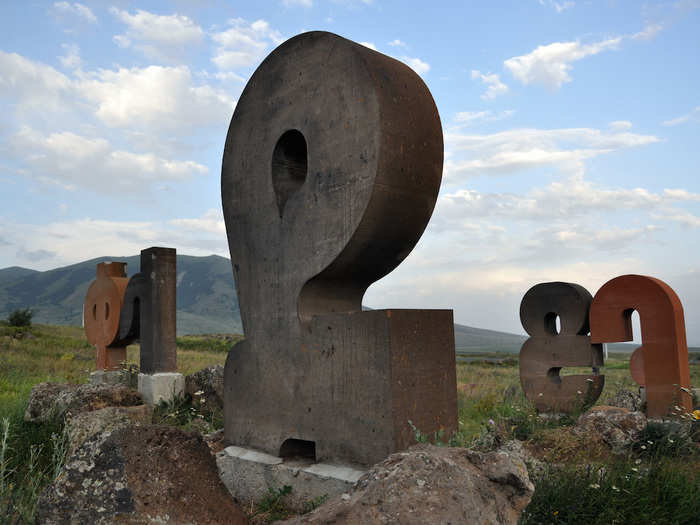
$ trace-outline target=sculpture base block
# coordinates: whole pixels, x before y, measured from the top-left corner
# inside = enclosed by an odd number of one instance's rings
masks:
[[[167,373],[145,374],[141,373],[138,377],[138,391],[142,394],[144,402],[150,405],[155,405],[162,401],[172,401],[176,396],[181,395],[184,391],[185,382],[183,374],[177,373]]]
[[[303,511],[308,502],[315,501],[325,497],[330,498],[349,491],[365,472],[354,467],[324,463],[316,463],[307,459],[284,459],[251,449],[234,446],[230,446],[215,455],[220,477],[234,499],[242,505],[249,505],[258,502],[271,489],[276,492],[285,486],[292,486],[290,494],[285,497],[285,504],[296,511]]]

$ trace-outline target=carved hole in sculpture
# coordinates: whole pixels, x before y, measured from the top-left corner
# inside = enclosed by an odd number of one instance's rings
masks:
[[[315,442],[312,441],[290,438],[283,442],[280,448],[279,456],[282,458],[299,458],[310,459],[316,462],[316,451]]]
[[[560,372],[562,367],[551,367],[547,372],[547,376],[552,383],[557,384],[561,384],[562,380],[560,374]]]
[[[97,304],[94,304],[92,310],[93,320],[97,321]]]
[[[105,302],[105,320],[108,320],[109,316],[109,303],[107,302]]]
[[[308,166],[307,149],[306,141],[302,133],[297,130],[288,130],[279,138],[273,152],[271,168],[272,180],[279,212],[281,219],[286,203],[291,195],[300,189],[306,179]]]
[[[641,322],[639,314],[636,310],[630,309],[625,312],[628,317],[630,324],[632,332],[632,340],[636,343],[641,344]]]
[[[552,335],[558,335],[561,330],[561,322],[560,318],[555,312],[550,312],[545,315],[544,321],[545,325],[545,331]]]

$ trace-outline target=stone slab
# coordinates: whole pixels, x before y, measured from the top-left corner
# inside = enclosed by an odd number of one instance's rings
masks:
[[[291,508],[302,511],[310,501],[317,501],[324,496],[330,498],[347,492],[360,478],[365,472],[352,466],[336,464],[316,463],[299,459],[283,459],[275,456],[243,447],[229,446],[215,455],[220,477],[235,500],[242,505],[249,505],[258,501],[267,494],[269,490],[277,491],[286,485],[292,487],[291,493],[286,498],[285,503]]]
[[[171,401],[175,396],[180,395],[184,392],[185,381],[183,375],[179,373],[167,373],[145,374],[141,373],[138,377],[138,390],[142,395],[144,402],[151,405],[157,404],[161,401]]]

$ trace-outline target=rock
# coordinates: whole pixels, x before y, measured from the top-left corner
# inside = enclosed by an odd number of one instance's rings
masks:
[[[83,384],[79,385],[48,383],[41,383],[34,386],[31,391],[27,408],[24,417],[25,421],[36,422],[47,422],[55,418],[60,418],[103,408],[109,406],[134,406],[144,404],[140,393],[123,385],[97,384]]]
[[[640,412],[633,412],[625,408],[610,406],[596,406],[580,416],[574,429],[576,433],[592,434],[600,437],[616,453],[621,452],[635,441],[645,427],[647,422],[646,416]]]
[[[68,437],[68,456],[72,455],[85,441],[94,435],[108,430],[111,431],[134,424],[147,425],[152,423],[153,409],[149,404],[130,407],[106,407],[102,409],[80,413],[70,418],[65,427]]]
[[[223,381],[224,367],[220,365],[205,368],[185,377],[185,392],[191,395],[194,402],[200,404],[200,412],[210,412],[213,410],[223,411]]]
[[[215,461],[200,434],[185,432],[174,427],[149,425],[151,426],[131,426],[100,433],[88,439],[69,459],[60,477],[43,492],[38,501],[35,515],[37,524],[61,524],[84,523],[96,524],[121,523],[138,524],[157,523],[200,524],[247,524],[247,518],[233,501],[219,479]]]
[[[640,411],[643,401],[641,395],[630,390],[620,389],[608,401],[609,405],[611,406],[624,408],[632,412]]]
[[[522,511],[530,502],[534,489],[518,451],[501,449],[495,452],[483,453],[463,448],[436,447],[428,444],[418,444],[406,451],[393,454],[367,472],[349,493],[336,497],[310,513],[284,522],[290,524],[319,524],[332,523],[355,524],[380,523],[416,524],[451,524],[471,523],[516,524]]]

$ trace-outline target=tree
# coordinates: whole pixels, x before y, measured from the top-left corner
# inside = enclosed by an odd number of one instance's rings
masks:
[[[34,313],[31,309],[28,308],[24,309],[18,309],[12,312],[7,318],[10,326],[20,327],[31,326],[31,321]]]

